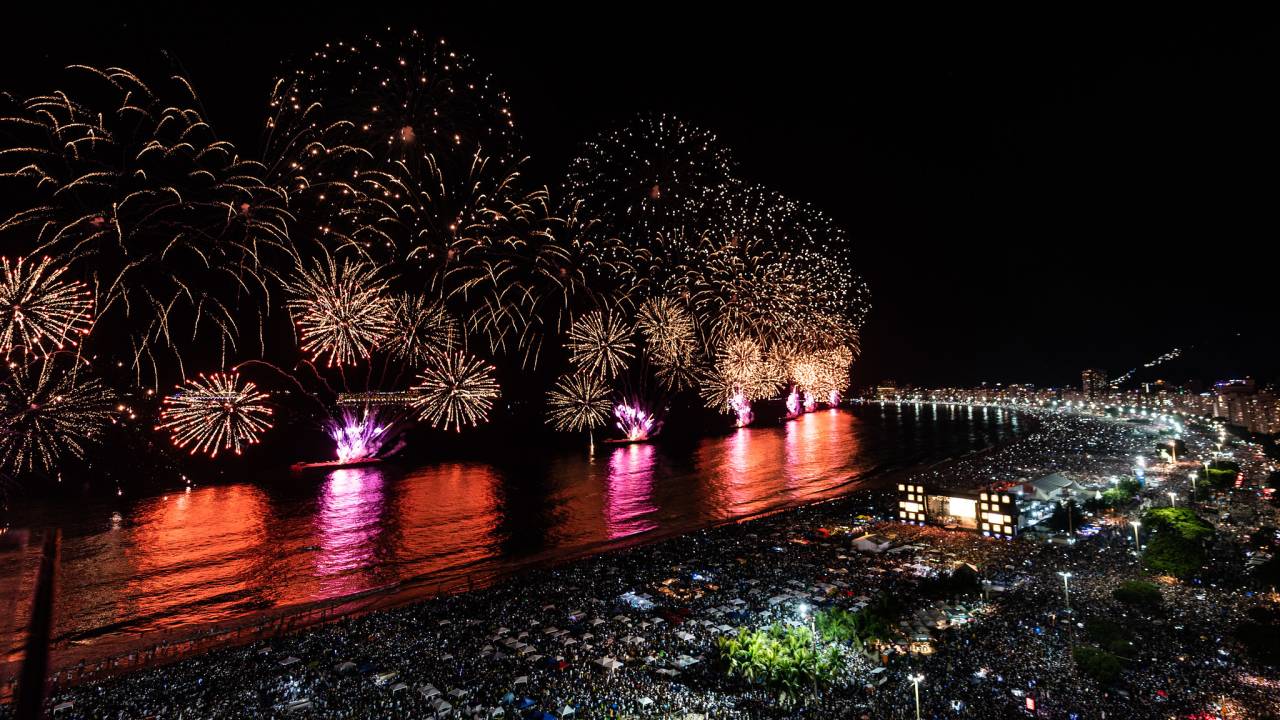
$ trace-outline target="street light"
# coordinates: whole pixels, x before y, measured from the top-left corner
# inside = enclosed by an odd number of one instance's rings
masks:
[[[1171,502],[1171,507],[1176,507],[1176,503],[1177,495],[1175,492],[1170,491],[1168,494]]]
[[[1072,575],[1072,573],[1068,571],[1059,571],[1058,574],[1063,577],[1064,585],[1064,593],[1066,604],[1066,609],[1070,612],[1069,587],[1069,579]]]
[[[919,688],[919,684],[925,677],[921,674],[912,674],[907,677],[914,685],[916,709],[916,720],[920,720],[920,709]]]
[[[1141,525],[1141,521],[1134,519],[1131,523],[1134,532],[1136,551],[1140,553],[1140,544],[1139,529]]]

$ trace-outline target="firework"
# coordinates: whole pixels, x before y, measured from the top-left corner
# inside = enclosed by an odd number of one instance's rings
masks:
[[[786,399],[787,418],[793,418],[799,415],[801,410],[801,400],[800,393],[793,387]]]
[[[558,430],[568,432],[590,430],[605,423],[608,418],[611,407],[609,399],[610,391],[607,384],[598,377],[583,373],[573,373],[560,378],[555,387],[548,395],[548,417]]]
[[[735,417],[735,424],[739,427],[744,427],[750,424],[754,420],[754,416],[751,403],[743,392],[734,392],[729,399],[729,407]]]
[[[482,149],[490,156],[505,157],[512,155],[517,138],[508,96],[494,86],[489,76],[477,70],[473,59],[449,46],[443,39],[433,39],[415,30],[402,33],[390,29],[351,41],[329,42],[277,79],[270,101],[270,117],[267,124],[269,154],[298,180],[317,186],[319,177],[334,176],[350,161],[365,155],[384,167],[398,163],[410,165],[453,155],[467,157]]]
[[[150,85],[126,70],[71,67],[66,87],[22,100],[0,97],[0,173],[22,187],[24,201],[13,213],[0,215],[0,236],[23,255],[48,255],[95,290],[96,334],[101,349],[131,357],[138,382],[161,382],[160,376],[181,372],[184,358],[193,353],[227,354],[240,349],[247,339],[259,339],[275,265],[291,257],[285,193],[265,181],[265,167],[245,159],[204,120],[200,101],[185,78],[175,75],[168,84]]]
[[[567,346],[573,363],[581,370],[605,380],[611,379],[624,369],[633,356],[632,329],[620,315],[607,311],[596,310],[584,315],[573,323],[569,330]]]
[[[460,352],[445,354],[424,370],[413,390],[416,395],[413,405],[422,420],[430,422],[433,427],[453,428],[460,431],[464,425],[473,427],[487,420],[488,413],[499,394],[499,387],[493,376],[494,368],[486,362]]]
[[[0,279],[0,353],[7,357],[17,348],[27,354],[42,355],[75,343],[75,336],[88,334],[91,320],[92,297],[81,282],[60,279],[66,268],[51,267],[52,260],[46,256],[38,262],[25,264],[22,258],[11,264],[8,258],[0,258],[3,275]]]
[[[325,423],[325,430],[334,441],[337,460],[341,463],[348,463],[373,459],[382,454],[385,444],[396,435],[395,431],[400,419],[391,413],[367,406],[358,412],[351,409],[343,409],[338,416],[328,419]],[[393,448],[390,452],[394,452],[398,448]]]
[[[420,364],[440,355],[455,351],[459,346],[462,336],[461,324],[445,308],[442,302],[428,300],[424,295],[406,293],[395,297],[392,311],[390,352],[399,360],[406,363]]]
[[[53,473],[68,457],[83,458],[87,447],[98,440],[111,420],[113,395],[97,380],[78,377],[75,369],[49,359],[37,363],[13,368],[13,373],[0,387],[0,410],[3,414],[3,425],[0,429],[0,467],[13,474],[38,472]]]
[[[637,326],[645,340],[647,351],[658,365],[668,365],[681,363],[695,352],[697,347],[695,322],[693,318],[681,304],[669,298],[659,297],[643,301],[637,313]]]
[[[598,221],[580,240],[597,276],[614,280],[625,294],[632,286],[650,281],[653,273],[676,257],[682,257],[690,247],[684,231],[712,190],[730,179],[733,164],[729,150],[711,133],[664,114],[640,116],[626,125],[607,132],[584,144],[570,166],[565,185],[566,205],[582,204]]]
[[[718,350],[713,369],[700,387],[701,392],[709,407],[730,411],[737,416],[739,426],[749,424],[752,415],[750,405],[754,401],[772,397],[782,384],[782,375],[778,363],[767,356],[755,340],[745,337],[737,337],[724,342]]]
[[[288,307],[296,322],[301,336],[302,349],[313,354],[317,360],[325,359],[328,366],[353,365],[369,356],[373,348],[390,336],[394,326],[394,301],[387,293],[387,286],[372,265],[364,261],[345,259],[340,263],[328,256],[310,268],[299,266],[288,288],[291,296]]]
[[[613,408],[617,428],[623,433],[625,440],[632,442],[638,442],[647,440],[655,434],[662,424],[657,422],[653,414],[636,403],[631,403],[621,403]]]
[[[197,377],[180,386],[175,394],[165,398],[156,429],[170,433],[173,444],[180,449],[190,448],[190,454],[205,453],[213,459],[223,450],[231,450],[239,456],[244,446],[258,443],[261,434],[270,429],[272,410],[265,404],[270,398],[251,382],[243,382],[236,371]]]

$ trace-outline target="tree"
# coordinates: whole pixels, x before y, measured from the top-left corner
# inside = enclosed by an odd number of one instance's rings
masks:
[[[1099,648],[1086,645],[1078,645],[1073,648],[1072,652],[1078,671],[1102,684],[1107,685],[1116,681],[1119,677],[1121,670],[1121,664],[1119,658],[1113,654]]]
[[[1213,526],[1197,516],[1191,509],[1183,507],[1152,508],[1144,514],[1144,526],[1152,528],[1154,535],[1148,542],[1143,552],[1143,564],[1151,571],[1186,579],[1194,574],[1205,564],[1207,557],[1206,546],[1216,533]]]
[[[1074,530],[1079,526],[1081,515],[1080,509],[1073,499],[1069,499],[1064,503],[1059,504],[1047,522],[1050,529],[1060,532],[1070,532],[1074,534]]]
[[[1124,581],[1112,593],[1116,600],[1127,605],[1149,610],[1157,608],[1162,604],[1162,595],[1158,586],[1151,582],[1139,580]]]
[[[784,707],[790,707],[802,701],[813,699],[815,690],[835,682],[842,664],[839,652],[835,647],[822,648],[817,646],[812,630],[805,626],[791,626],[775,623],[767,628],[760,630],[741,628],[736,636],[718,638],[717,645],[722,665],[729,676],[738,677],[752,684],[761,683],[770,690]]]

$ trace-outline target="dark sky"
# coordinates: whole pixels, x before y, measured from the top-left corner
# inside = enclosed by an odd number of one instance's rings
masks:
[[[1080,368],[1096,365],[1117,373],[1180,344],[1212,345],[1225,335],[1241,333],[1249,350],[1227,366],[1214,359],[1190,370],[1206,376],[1246,372],[1274,378],[1279,370],[1275,200],[1277,190],[1280,40],[1274,24],[1195,17],[1091,18],[827,16],[815,6],[784,16],[775,5],[767,15],[701,13],[681,6],[629,3],[621,16],[577,10],[558,15],[548,3],[517,11],[482,5],[464,13],[417,9],[392,16],[272,8],[257,6],[191,9],[179,3],[142,13],[59,14],[6,23],[0,31],[0,87],[22,91],[54,87],[65,63],[118,64],[150,74],[176,61],[192,78],[215,125],[246,151],[254,153],[271,79],[283,63],[324,43],[388,24],[442,35],[473,56],[509,91],[536,177],[551,184],[579,141],[642,110],[672,111],[718,132],[736,150],[742,176],[823,207],[847,228],[875,298],[856,379],[936,384],[1027,381],[1045,385],[1076,383]]]

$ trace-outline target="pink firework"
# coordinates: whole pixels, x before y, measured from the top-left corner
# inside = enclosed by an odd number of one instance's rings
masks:
[[[328,420],[325,425],[326,430],[335,443],[337,460],[343,463],[347,463],[373,459],[381,453],[386,442],[394,435],[393,428],[396,420],[383,417],[374,409],[366,409],[360,413],[344,409],[338,417]]]
[[[735,424],[739,427],[744,427],[748,425],[753,421],[754,417],[750,401],[746,397],[741,391],[737,391],[732,396],[730,400],[730,408],[734,412],[736,419]]]
[[[839,405],[841,397],[839,390],[831,390],[829,396],[828,403],[833,406]]]
[[[803,395],[804,405],[804,412],[812,412],[816,409],[817,401],[812,392],[806,390]]]
[[[629,404],[621,403],[614,407],[614,414],[617,420],[617,426],[623,433],[627,441],[634,442],[647,440],[659,429],[660,425],[655,419],[652,413],[645,410],[637,404]]]
[[[797,417],[801,411],[801,401],[799,392],[793,387],[786,399],[787,418],[792,418]]]

